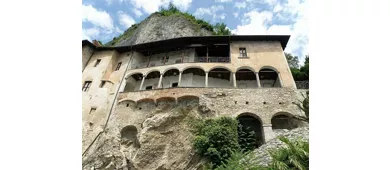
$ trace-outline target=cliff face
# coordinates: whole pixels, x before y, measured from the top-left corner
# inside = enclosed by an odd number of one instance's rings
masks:
[[[123,35],[112,41],[106,44],[109,46],[125,46],[143,43],[161,40],[181,37],[190,36],[205,36],[212,35],[212,32],[200,27],[199,25],[193,23],[181,15],[177,15],[163,16],[160,14],[156,13],[151,15],[139,24],[134,25],[126,31]]]

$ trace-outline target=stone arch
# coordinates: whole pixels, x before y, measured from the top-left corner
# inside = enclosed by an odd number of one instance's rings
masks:
[[[238,69],[237,70],[235,74],[236,80],[237,88],[258,88],[256,76],[256,74],[253,70],[252,68],[244,66],[245,67],[241,67]]]
[[[299,123],[294,117],[291,113],[285,112],[279,112],[275,114],[274,114],[271,119],[272,129],[275,130],[285,129],[290,130],[298,127],[298,123]]]
[[[245,128],[249,128],[249,129],[254,131],[255,132],[256,140],[257,147],[258,147],[265,143],[265,140],[263,126],[263,122],[260,117],[256,114],[249,112],[245,112],[240,114],[235,118],[239,121],[239,123]]]
[[[169,67],[167,68],[160,73],[164,75],[167,71],[172,70],[178,70],[180,73],[180,69],[179,69],[176,67]]]
[[[146,71],[144,75],[145,76],[146,76],[151,73],[154,72],[159,72],[161,75],[161,71],[158,69],[152,69],[147,71]]]
[[[125,92],[138,91],[143,77],[143,74],[139,72],[135,72],[137,73],[127,74],[125,78],[126,82],[123,92]]]
[[[136,102],[137,104],[137,108],[138,110],[149,109],[154,109],[156,105],[155,100],[150,98],[144,98],[142,99],[141,99]]]
[[[182,77],[180,85],[182,87],[205,87],[205,70],[201,67],[193,66],[189,66],[191,67],[186,67],[182,72]]]
[[[176,98],[172,97],[163,97],[156,99],[157,106],[161,106],[172,105],[176,103]]]
[[[205,73],[206,71],[206,69],[200,66],[191,65],[193,66],[188,66],[183,68],[180,70],[179,71],[183,72],[188,69],[195,68],[197,68],[203,70]]]
[[[149,70],[147,74],[146,74],[144,83],[142,89],[149,90],[153,89],[157,89],[158,88],[158,84],[160,79],[161,72],[158,70],[151,70],[150,72]]]
[[[118,105],[125,105],[127,107],[132,106],[136,106],[137,104],[137,102],[133,100],[127,99],[123,99],[119,101],[118,100]]]
[[[212,67],[206,71],[208,72],[212,71],[211,70],[219,68],[229,70],[227,71],[233,72],[232,69],[229,68],[225,66],[214,66]]]
[[[121,129],[120,133],[121,137],[121,144],[125,145],[126,146],[130,146],[132,144],[137,142],[137,135],[138,131],[136,127],[132,125],[129,125]]]
[[[249,66],[243,66],[236,68],[235,71],[236,72],[243,69],[247,69],[251,71],[256,72],[256,70]]]
[[[199,97],[194,95],[183,95],[185,96],[181,96],[177,98],[177,103],[181,104],[180,103],[188,104],[193,102],[195,103],[199,103]]]
[[[258,73],[260,81],[261,87],[282,87],[282,83],[279,72],[277,69],[271,66],[262,66]]]
[[[169,68],[171,69],[167,69],[163,72],[163,76],[161,84],[161,88],[169,88],[178,87],[179,83],[179,76],[180,72],[179,69],[175,68]]]
[[[208,77],[208,87],[233,87],[232,75],[230,70],[225,67],[222,67],[218,66],[211,69],[209,70]]]

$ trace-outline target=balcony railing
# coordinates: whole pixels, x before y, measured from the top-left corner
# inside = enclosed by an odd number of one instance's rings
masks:
[[[226,63],[230,62],[230,58],[228,57],[197,57],[193,58],[187,57],[182,57],[184,58],[177,59],[175,60],[171,59],[165,62],[164,62],[160,60],[152,60],[148,62],[136,63],[131,65],[130,69],[135,69],[151,67],[167,65],[181,63],[192,63],[197,62],[208,63],[206,62],[213,63]]]

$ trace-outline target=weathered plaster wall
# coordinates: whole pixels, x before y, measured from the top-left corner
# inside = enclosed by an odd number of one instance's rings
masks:
[[[92,81],[92,84],[87,92],[82,92],[82,98],[83,106],[82,104],[83,134],[83,152],[90,143],[91,143],[94,138],[103,128],[110,110],[118,88],[127,66],[131,53],[127,53],[119,54],[114,51],[100,51],[94,53],[91,58],[83,72],[82,79],[82,85],[84,85],[85,81]],[[115,71],[116,66],[119,62],[123,62],[119,70]],[[101,59],[101,62],[95,68],[94,66],[97,59]],[[104,87],[101,88],[99,87],[102,81],[107,81]],[[96,108],[97,111],[91,112],[91,108]]]
[[[94,51],[95,50],[91,47],[87,45],[84,45],[82,48],[82,70],[84,70],[88,62]]]

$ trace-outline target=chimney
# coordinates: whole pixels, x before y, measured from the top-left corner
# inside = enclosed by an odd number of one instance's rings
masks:
[[[94,41],[92,42],[95,46],[100,47],[103,45],[99,43],[100,42],[96,40],[92,40]]]

